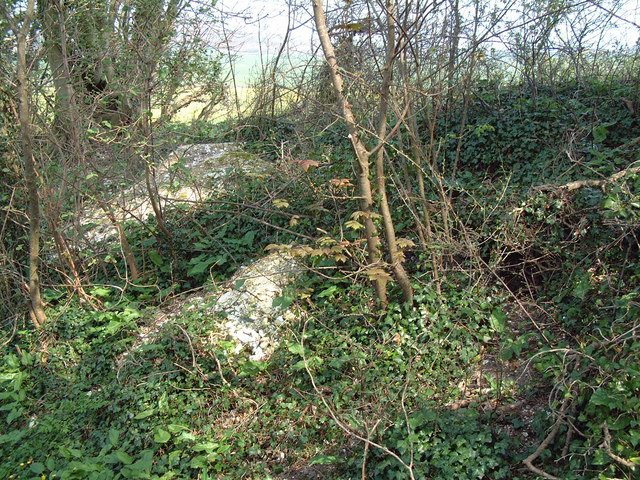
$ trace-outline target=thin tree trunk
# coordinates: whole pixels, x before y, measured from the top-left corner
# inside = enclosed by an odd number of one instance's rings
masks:
[[[108,204],[105,202],[100,202],[100,206],[118,233],[120,244],[133,281],[136,281],[139,277],[139,268],[132,249],[129,242],[128,242],[124,228],[111,211]]]
[[[365,235],[367,243],[369,265],[380,265],[382,261],[378,232],[372,218],[373,208],[373,197],[370,176],[370,154],[365,147],[358,133],[356,120],[351,110],[351,106],[344,95],[344,86],[342,77],[339,72],[336,54],[328,33],[326,18],[321,0],[313,0],[314,19],[326,61],[328,65],[331,79],[341,112],[346,123],[348,135],[351,141],[356,158],[357,181],[360,198],[360,207],[365,214]],[[381,276],[375,276],[372,280],[377,297],[384,306],[388,304],[386,288],[387,280]]]
[[[3,15],[9,24],[16,37],[17,43],[17,76],[19,107],[19,123],[20,127],[25,181],[27,187],[28,203],[28,214],[30,227],[29,238],[29,279],[30,315],[36,328],[40,328],[47,319],[42,298],[39,273],[40,265],[40,236],[41,232],[40,223],[41,218],[38,191],[36,167],[32,147],[31,113],[28,80],[28,69],[26,55],[28,34],[34,17],[35,5],[35,0],[28,0],[21,27],[18,28],[13,17],[7,11],[4,3],[1,7]]]
[[[380,94],[380,104],[377,136],[380,144],[375,158],[377,189],[380,200],[380,209],[383,221],[383,227],[393,274],[403,293],[404,303],[413,304],[413,291],[410,280],[403,265],[403,258],[398,246],[386,190],[386,181],[384,164],[385,160],[385,149],[383,145],[387,132],[387,118],[391,83],[393,75],[393,64],[397,53],[395,43],[395,9],[393,0],[387,0],[386,6],[387,28],[387,51],[385,64],[383,72],[383,82]]]

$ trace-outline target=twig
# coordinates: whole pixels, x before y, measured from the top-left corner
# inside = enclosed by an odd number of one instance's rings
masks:
[[[526,458],[523,462],[530,471],[549,480],[562,480],[559,478],[547,473],[533,465],[533,461],[536,460],[555,438],[558,432],[560,427],[564,422],[564,413],[567,407],[568,402],[568,398],[565,398],[560,410],[560,414],[551,430],[547,436],[534,452]]]
[[[374,425],[372,429],[367,428],[367,442],[365,442],[365,448],[363,454],[362,466],[361,471],[361,480],[366,480],[366,467],[369,448],[370,443],[369,442],[372,434],[377,428],[381,420],[379,418]]]
[[[225,377],[223,373],[221,365],[217,356],[214,356],[218,369],[220,376],[224,385],[229,385],[229,383]]]
[[[563,185],[556,186],[554,185],[542,185],[534,188],[535,190],[544,191],[573,191],[585,187],[598,187],[605,188],[607,184],[616,181],[629,174],[640,173],[640,166],[630,167],[620,171],[602,180],[582,180],[570,182]]]
[[[602,425],[604,436],[604,441],[602,445],[606,452],[609,457],[620,464],[635,470],[636,464],[617,455],[612,452],[611,447],[611,436],[608,427],[607,422],[604,422]]]
[[[306,333],[307,320],[305,320],[300,342],[305,369],[310,379],[314,390],[319,397],[331,417],[339,428],[349,435],[363,442],[367,445],[372,446],[379,449],[396,460],[407,469],[410,480],[416,480],[412,466],[408,464],[397,454],[386,447],[363,436],[353,430],[339,419],[336,413],[330,405],[324,395],[315,382],[315,378],[310,370],[306,356],[304,353],[304,337]]]
[[[191,351],[192,361],[192,365],[194,368],[203,379],[207,377],[202,371],[199,367],[196,359],[195,352],[191,339],[189,335],[183,327],[177,323],[174,325],[184,334],[187,339]],[[176,366],[180,366],[177,363]]]

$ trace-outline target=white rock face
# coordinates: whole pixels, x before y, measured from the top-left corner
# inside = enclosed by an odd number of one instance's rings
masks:
[[[174,204],[184,204],[195,205],[213,194],[223,194],[227,189],[228,179],[236,175],[258,175],[267,173],[271,168],[271,164],[242,151],[239,145],[231,143],[180,145],[175,151],[157,164],[154,181],[159,197],[159,203],[162,209]],[[135,219],[144,221],[154,213],[151,204],[144,179],[124,189],[108,201],[117,221],[121,222]],[[103,241],[116,233],[102,209],[94,206],[81,216],[81,225],[91,226],[85,235],[89,241]]]
[[[273,305],[274,300],[281,296],[284,288],[293,282],[304,267],[289,254],[278,253],[267,256],[239,270],[231,280],[227,289],[217,300],[213,308],[215,312],[222,313],[227,317],[221,326],[233,342],[237,342],[236,353],[246,347],[252,351],[250,360],[262,360],[268,356],[278,344],[277,334],[280,327],[292,319],[291,313]]]
[[[215,292],[210,290],[180,297],[159,311],[148,325],[144,327],[130,351],[155,340],[164,325],[196,309],[205,315],[211,313],[213,331],[217,331],[216,338],[225,338],[237,345],[234,351],[249,350],[251,360],[263,360],[269,356],[278,344],[278,334],[282,326],[293,319],[293,315],[285,309],[273,306],[274,300],[281,296],[284,289],[296,279],[305,267],[288,253],[273,253],[239,269],[224,289]],[[163,207],[177,200],[185,200],[194,205],[213,194],[220,195],[233,187],[238,175],[265,175],[272,171],[272,165],[240,150],[238,145],[227,143],[180,146],[157,169],[156,180]],[[112,203],[118,206],[116,218],[120,221],[136,218],[143,220],[153,213],[143,181],[128,188]],[[101,211],[95,209],[84,216],[83,224],[98,224],[89,231],[88,237],[92,240],[105,240],[115,233]],[[126,361],[127,354],[118,363]]]
[[[211,318],[211,329],[217,333],[215,337],[236,343],[235,354],[247,348],[250,353],[250,360],[266,360],[279,344],[279,334],[282,327],[294,320],[293,312],[273,305],[274,300],[281,296],[284,289],[297,279],[305,267],[298,260],[286,253],[274,253],[260,259],[240,269],[222,290],[196,293],[180,297],[159,311],[148,325],[141,328],[141,333],[128,352],[117,361],[118,368],[122,367],[130,353],[142,346],[154,342],[164,326],[196,310],[205,316]]]

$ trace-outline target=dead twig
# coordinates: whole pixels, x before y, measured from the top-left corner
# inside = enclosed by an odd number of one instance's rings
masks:
[[[615,461],[620,464],[635,470],[636,464],[617,455],[612,452],[611,447],[611,436],[606,422],[602,423],[602,428],[604,436],[604,441],[602,445],[601,445],[605,450],[608,456]]]
[[[604,189],[607,185],[618,180],[623,177],[631,174],[640,173],[640,166],[629,167],[601,180],[582,180],[570,182],[563,185],[555,186],[557,185],[542,185],[534,188],[535,190],[544,191],[565,191],[569,192],[586,187],[599,187]]]
[[[533,463],[544,451],[551,443],[555,438],[561,426],[564,422],[564,413],[568,405],[569,399],[566,397],[560,409],[559,415],[551,430],[547,436],[533,453],[526,458],[523,462],[530,471],[549,480],[561,480],[560,478],[552,475],[534,466]]]
[[[304,350],[304,338],[306,334],[306,327],[309,320],[305,320],[303,330],[301,337],[300,342],[304,366],[311,382],[313,388],[336,425],[345,433],[363,442],[367,447],[366,448],[375,447],[397,460],[407,471],[411,480],[416,480],[412,465],[408,464],[397,454],[386,447],[362,435],[351,428],[341,420],[320,389],[317,384],[314,376],[310,369]]]

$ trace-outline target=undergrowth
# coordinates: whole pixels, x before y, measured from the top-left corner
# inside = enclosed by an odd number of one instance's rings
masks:
[[[49,282],[49,322],[38,332],[21,320],[6,328],[0,367],[0,409],[5,426],[0,433],[0,478],[134,479],[278,478],[320,469],[332,478],[404,478],[534,479],[531,466],[563,479],[635,479],[640,461],[639,252],[640,182],[635,151],[627,145],[640,135],[637,117],[609,93],[611,87],[593,83],[539,91],[536,99],[521,89],[483,90],[480,84],[464,133],[452,133],[458,117],[438,126],[439,141],[450,155],[461,145],[457,174],[446,186],[459,222],[454,231],[466,240],[465,246],[418,245],[415,225],[403,211],[401,195],[391,199],[400,237],[417,241],[403,253],[414,280],[415,304],[380,307],[370,293],[358,227],[347,140],[328,130],[314,137],[312,150],[277,151],[277,143],[293,134],[295,122],[281,120],[251,125],[233,133],[253,141],[252,148],[278,158],[276,174],[240,180],[232,193],[196,209],[166,209],[166,223],[174,238],[163,237],[154,222],[126,225],[130,241],[144,273],[136,283],[127,278],[118,248],[106,244],[100,254],[86,253],[92,264],[91,306]],[[280,306],[291,306],[297,320],[287,328],[280,346],[268,360],[255,361],[216,331],[217,316],[202,298],[156,332],[153,340],[134,349],[141,332],[157,316],[157,305],[183,291],[224,284],[238,267],[263,254],[265,248],[284,249],[302,256],[310,271],[278,299]],[[220,130],[202,123],[194,135],[204,142]],[[440,278],[432,277],[434,252],[442,255]],[[619,95],[632,96],[628,86],[617,85]]]

